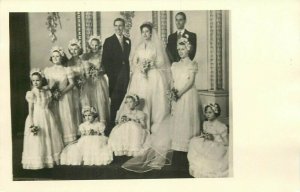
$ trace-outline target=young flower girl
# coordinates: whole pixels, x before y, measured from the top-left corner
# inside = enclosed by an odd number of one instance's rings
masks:
[[[82,110],[82,114],[85,121],[84,123],[80,124],[79,129],[81,136],[79,140],[76,143],[68,145],[63,151],[61,155],[61,164],[64,165],[81,165],[79,164],[88,165],[107,165],[113,160],[112,153],[107,145],[107,138],[104,134],[105,127],[104,123],[96,121],[98,114],[94,107],[85,106]]]
[[[171,89],[170,99],[173,100],[172,111],[172,116],[171,120],[172,126],[171,138],[172,142],[171,147],[173,150],[187,152],[189,142],[191,138],[200,134],[200,127],[198,107],[198,96],[194,81],[195,81],[195,75],[198,70],[197,64],[195,61],[191,61],[188,55],[191,48],[189,41],[185,38],[181,38],[178,42],[177,47],[179,55],[181,59],[179,62],[174,62],[171,68],[173,79],[174,86],[172,90]]]
[[[52,168],[56,162],[57,165],[59,161],[59,156],[61,151],[63,147],[63,143],[61,134],[58,129],[58,127],[51,112],[48,108],[48,105],[51,100],[51,93],[49,90],[43,89],[42,85],[43,79],[43,75],[39,69],[32,69],[30,73],[30,77],[31,81],[32,89],[26,93],[26,99],[28,103],[29,113],[25,123],[24,137],[24,141],[22,157],[22,163],[24,169],[33,169]]]
[[[208,121],[205,121],[203,125],[203,133],[201,136],[193,138],[189,144],[188,157],[190,167],[189,168],[190,174],[194,177],[224,177],[228,176],[228,133],[226,125],[217,120],[217,118],[221,112],[220,106],[217,104],[210,104],[205,107],[204,111]]]
[[[139,105],[140,100],[138,96],[133,94],[128,94],[125,99],[125,103],[127,108],[123,113],[118,115],[120,118],[116,121],[117,125],[113,128],[111,133],[109,139],[108,143],[112,150],[116,156],[120,156],[124,155],[131,156],[136,156],[140,154],[143,150],[143,145],[145,141],[148,134],[146,127],[145,120],[145,113],[135,108]]]

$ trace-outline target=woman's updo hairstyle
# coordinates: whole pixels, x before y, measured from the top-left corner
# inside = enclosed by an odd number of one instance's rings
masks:
[[[146,22],[144,23],[140,26],[140,30],[142,33],[142,29],[146,27],[146,29],[147,27],[152,35],[153,24],[150,22]]]

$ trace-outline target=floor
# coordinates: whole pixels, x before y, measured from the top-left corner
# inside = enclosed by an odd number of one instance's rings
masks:
[[[103,166],[63,166],[59,165],[51,169],[33,170],[26,170],[22,169],[21,158],[22,151],[23,147],[23,136],[17,136],[13,138],[13,179],[16,181],[43,180],[86,180],[109,179],[145,179],[178,178],[192,178],[189,174],[188,169],[187,153],[174,151],[172,165],[163,167],[163,170],[155,170],[145,173],[136,173],[124,170],[120,166],[130,158],[125,156],[119,157],[115,157],[113,162],[109,165]]]

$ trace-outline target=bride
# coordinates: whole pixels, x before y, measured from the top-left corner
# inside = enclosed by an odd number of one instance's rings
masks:
[[[166,96],[170,81],[170,64],[168,60],[162,44],[153,27],[152,23],[147,22],[140,25],[141,38],[135,46],[131,55],[131,77],[127,91],[127,94],[134,94],[138,95],[141,99],[140,109],[146,113],[146,122],[147,128],[151,133],[155,133],[157,130],[157,125],[168,115],[170,111],[169,107],[169,103]],[[117,115],[117,120],[124,109],[124,100],[121,105]]]

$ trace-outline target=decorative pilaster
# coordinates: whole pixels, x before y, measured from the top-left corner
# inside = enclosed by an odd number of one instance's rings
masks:
[[[209,65],[209,78],[210,86],[209,90],[214,91],[220,91],[225,90],[225,87],[223,79],[224,75],[224,69],[223,71],[224,61],[224,57],[225,55],[223,54],[224,44],[223,34],[225,33],[222,20],[223,20],[223,15],[222,11],[209,11]]]
[[[85,37],[86,47],[88,50],[88,41],[91,35],[93,35],[93,12],[86,12],[84,13],[85,19]]]
[[[83,46],[82,37],[82,13],[80,12],[75,12],[76,29],[76,38],[81,42],[81,46]]]
[[[102,13],[98,12],[96,14],[96,20],[97,32],[97,36],[101,36],[101,14]]]
[[[163,42],[165,46],[167,43],[167,11],[160,11],[160,24],[161,28],[160,26],[161,39]]]
[[[158,11],[152,11],[152,22],[155,30],[159,29],[158,28]]]
[[[173,15],[173,11],[170,11],[170,19],[169,17],[170,21],[169,19],[170,23],[170,34],[174,33],[173,32],[173,19],[174,21]]]

